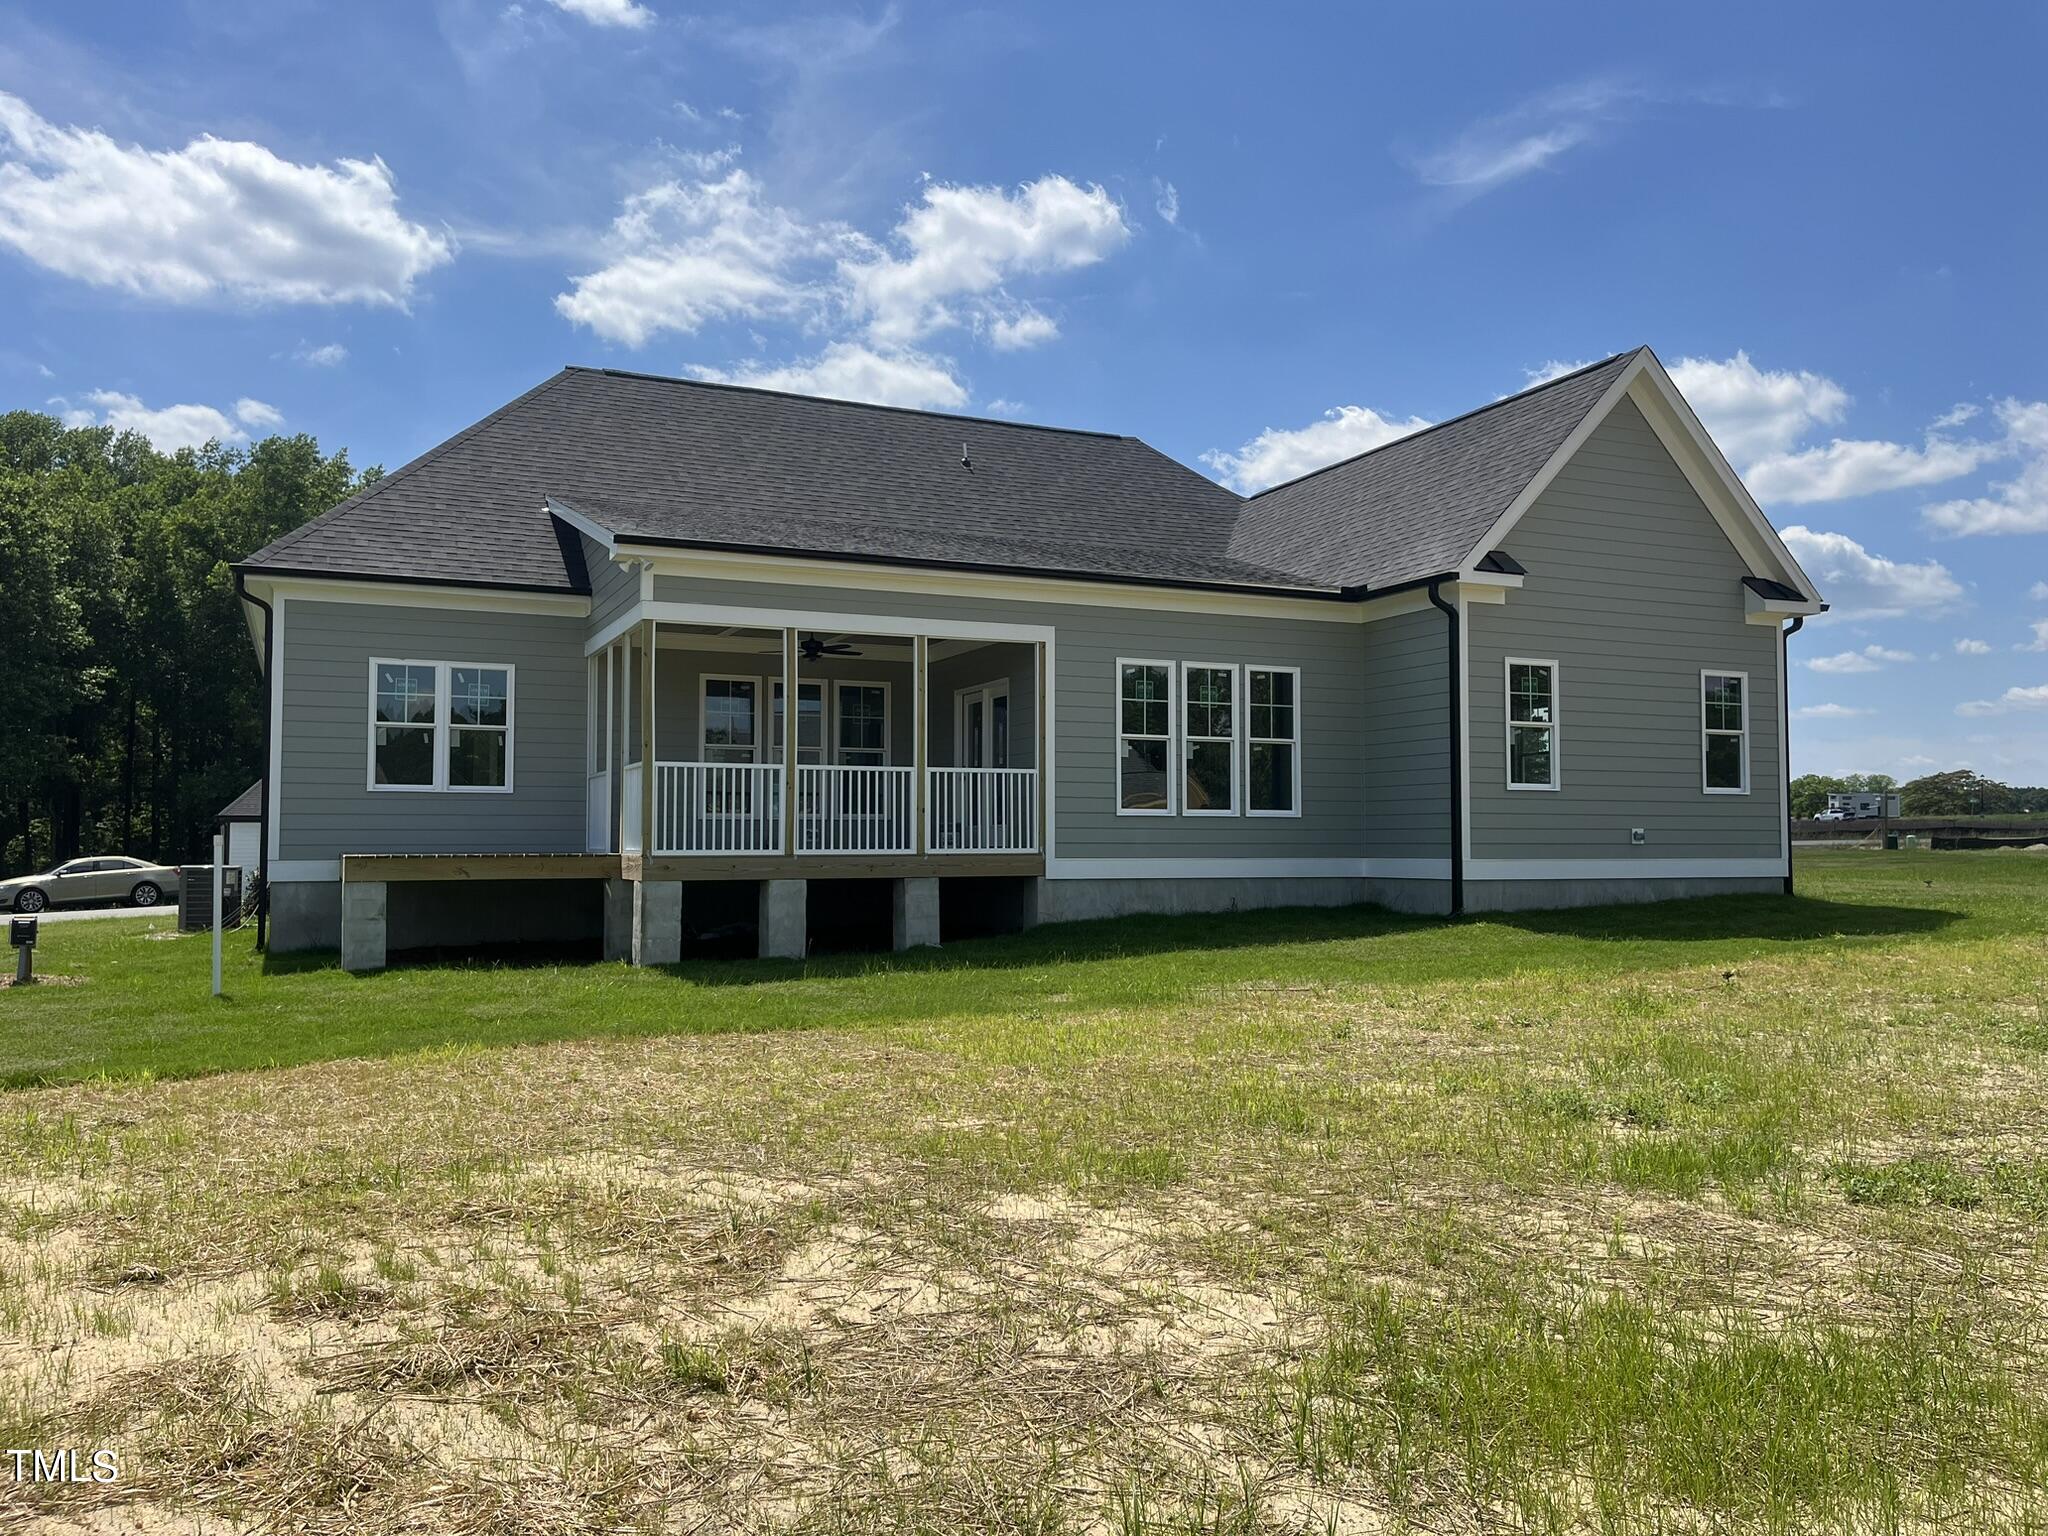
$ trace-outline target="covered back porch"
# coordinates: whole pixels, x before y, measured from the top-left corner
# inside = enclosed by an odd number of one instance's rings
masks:
[[[589,656],[587,843],[590,852],[622,854],[630,877],[677,879],[1042,872],[1043,864],[1046,646],[1042,640],[908,632],[879,625],[728,623],[708,619],[643,619]]]

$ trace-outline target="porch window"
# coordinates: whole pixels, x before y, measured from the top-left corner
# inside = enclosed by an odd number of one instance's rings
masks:
[[[825,719],[823,701],[823,683],[798,680],[798,721],[797,760],[800,765],[821,765],[824,761]],[[785,740],[785,689],[782,681],[772,683],[772,761],[777,764],[784,762]]]
[[[1236,812],[1236,723],[1237,669],[1234,665],[1189,663],[1183,668],[1185,768],[1183,809],[1188,815],[1230,815]]]
[[[1171,764],[1174,663],[1159,661],[1118,661],[1118,756],[1119,814],[1166,815],[1173,811]]]
[[[1292,816],[1300,815],[1299,668],[1246,668],[1248,745],[1247,750],[1247,815]]]
[[[1703,671],[1701,675],[1702,703],[1702,759],[1704,792],[1710,794],[1745,794],[1749,792],[1749,769],[1746,673]]]
[[[1557,741],[1558,719],[1558,664],[1553,660],[1536,660],[1506,658],[1506,724],[1507,786],[1511,789],[1555,789],[1559,787]]]
[[[754,763],[758,757],[759,737],[757,726],[759,679],[706,675],[702,680],[701,711],[702,761],[713,763]]]
[[[514,668],[501,665],[373,658],[370,663],[369,788],[376,790],[504,792],[512,788]]]
[[[888,753],[888,689],[882,684],[840,682],[835,685],[837,744],[837,762],[849,766],[881,766],[886,764]]]

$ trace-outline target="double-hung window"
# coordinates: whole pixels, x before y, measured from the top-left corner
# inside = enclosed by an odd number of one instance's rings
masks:
[[[822,682],[798,679],[798,714],[797,761],[799,765],[821,765],[824,761],[825,724]],[[784,761],[785,743],[785,685],[780,679],[773,682],[773,734],[771,760],[778,765]]]
[[[1558,662],[1510,657],[1506,659],[1506,734],[1507,788],[1551,790],[1559,788],[1558,733]]]
[[[375,790],[506,792],[512,788],[514,668],[507,665],[383,659],[372,659],[369,758],[369,787]]]
[[[1174,808],[1171,765],[1173,733],[1173,662],[1118,660],[1118,814],[1170,815]]]
[[[1182,669],[1184,700],[1184,759],[1183,808],[1188,815],[1227,815],[1236,813],[1237,749],[1237,668],[1233,665],[1189,662]]]
[[[760,679],[706,675],[702,679],[701,712],[702,760],[708,763],[749,764],[757,761],[760,743],[759,714]]]
[[[847,766],[882,766],[887,764],[889,716],[887,686],[882,684],[835,682],[837,762]]]
[[[1703,791],[1709,794],[1745,794],[1749,792],[1749,765],[1746,673],[1707,670],[1701,673]]]
[[[1247,667],[1245,677],[1247,705],[1247,815],[1296,816],[1300,814],[1300,776],[1299,669]]]

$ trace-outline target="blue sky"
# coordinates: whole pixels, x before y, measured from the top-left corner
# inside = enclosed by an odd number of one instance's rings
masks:
[[[2048,782],[2048,201],[2038,193],[2044,12],[1991,7],[1960,28],[1916,7],[1740,9],[1348,8],[877,5],[691,12],[672,0],[425,0],[328,6],[269,0],[56,7],[0,4],[0,403],[137,426],[163,444],[297,430],[395,467],[570,361],[720,377],[1131,433],[1246,489],[1506,394],[1547,369],[1649,342],[1667,362],[1838,612],[1795,641],[1796,770],[1916,772],[1964,764],[2012,781]]]

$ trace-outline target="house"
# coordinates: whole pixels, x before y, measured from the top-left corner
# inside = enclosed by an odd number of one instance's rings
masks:
[[[235,568],[269,681],[264,848],[275,947],[340,946],[351,968],[408,945],[604,935],[606,953],[658,964],[714,923],[755,920],[762,954],[795,955],[830,914],[873,919],[902,946],[981,929],[1123,913],[1369,901],[1436,914],[1787,888],[1785,637],[1824,605],[1649,349],[1611,358],[1246,499],[1134,439],[570,367]]]
[[[219,812],[216,817],[216,827],[225,839],[225,866],[241,870],[245,890],[258,873],[261,861],[263,781],[259,778]]]

